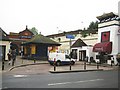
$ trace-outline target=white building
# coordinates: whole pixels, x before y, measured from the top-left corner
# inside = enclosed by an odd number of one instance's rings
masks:
[[[0,59],[1,61],[3,57],[4,60],[8,60],[7,52],[8,54],[10,47],[10,42],[8,38],[7,39],[7,35],[0,27]]]
[[[77,52],[76,55],[77,53],[76,57],[77,56],[76,60],[79,61],[84,60],[87,55],[89,58],[94,56],[94,54],[93,56],[94,52],[92,52],[93,45],[97,42],[98,38],[98,36],[97,31],[91,31],[89,35],[88,33],[86,37],[84,37],[82,36],[81,31],[83,30],[74,30],[76,31],[65,32],[57,34],[49,35],[47,37],[51,38],[56,41],[60,43],[62,45],[57,49],[61,52],[64,52],[68,54],[70,53],[70,39],[66,38],[66,35],[69,34],[73,35],[76,37],[73,39],[71,39],[71,45],[72,45],[71,49],[76,52]],[[81,44],[77,46],[77,47],[73,45],[73,44],[77,42],[78,39],[79,41],[79,39],[85,43],[87,45],[82,45],[81,47]]]
[[[95,53],[93,51],[92,53],[93,46],[89,46],[84,42],[80,39],[79,39],[72,45],[71,49],[72,47],[72,53],[73,57],[71,57],[78,60],[76,61],[84,61],[87,56],[88,58],[88,62],[90,62],[90,58],[93,57],[94,57]],[[73,56],[76,55],[75,57]]]
[[[111,64],[110,63],[111,57],[114,57],[114,63],[117,64],[116,55],[116,54],[120,53],[120,19],[117,14],[116,14],[112,12],[110,13],[104,14],[100,16],[99,16],[96,18],[100,20],[100,23],[98,25],[98,40],[96,44],[94,45],[93,50],[95,53],[96,51],[96,58],[95,56],[96,62],[99,58],[100,62]]]

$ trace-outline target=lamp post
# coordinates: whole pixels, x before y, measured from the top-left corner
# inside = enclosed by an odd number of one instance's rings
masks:
[[[2,70],[4,70],[4,59],[2,57]]]
[[[70,40],[70,53],[71,53],[71,38]],[[70,71],[71,69],[71,56],[70,58]],[[70,54],[70,55],[71,55],[71,54]]]
[[[69,34],[65,36],[67,37],[66,38],[70,39],[70,56],[71,54],[71,42],[72,44],[71,39],[73,39],[75,38],[73,35]],[[70,58],[70,71],[71,69],[71,56]]]

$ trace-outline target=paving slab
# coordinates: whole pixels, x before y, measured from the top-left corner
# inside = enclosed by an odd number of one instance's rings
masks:
[[[38,59],[35,63],[34,60],[25,60],[24,58],[24,60],[20,58],[22,57],[18,56],[16,62],[15,61],[15,66],[8,65],[8,62],[6,62],[5,70],[1,72],[5,72],[9,73],[14,72],[14,74],[18,74],[16,73],[21,74],[19,73],[24,74],[37,74],[43,72],[43,73],[48,72],[52,73],[57,72],[62,72],[60,73],[65,72],[78,72],[79,70],[79,72],[83,71],[81,72],[90,71],[97,71],[108,70],[112,70],[118,67],[116,66],[112,66],[112,67],[109,65],[100,65],[98,70],[98,67],[97,69],[96,63],[90,63],[92,64],[87,63],[86,70],[84,70],[84,62],[82,61],[78,61],[75,63],[76,64],[71,66],[71,70],[70,71],[70,67],[69,65],[59,66],[56,67],[56,71],[54,71],[54,66],[52,66],[47,62],[49,61],[38,61]],[[48,65],[45,65],[46,64]]]

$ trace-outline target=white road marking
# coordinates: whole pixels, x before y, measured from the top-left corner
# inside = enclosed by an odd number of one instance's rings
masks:
[[[13,75],[13,77],[27,77],[27,75]]]
[[[89,80],[79,81],[71,82],[67,82],[57,83],[53,83],[47,85],[49,86],[59,85],[68,84],[77,83],[90,82],[97,81],[101,81],[105,79],[94,79],[93,80]]]

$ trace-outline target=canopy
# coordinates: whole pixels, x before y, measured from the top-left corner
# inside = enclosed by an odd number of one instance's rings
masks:
[[[33,38],[22,44],[22,45],[33,44],[46,44],[51,46],[52,45],[58,46],[62,45],[58,43],[47,37],[44,36],[40,34],[33,37]]]
[[[99,43],[95,44],[93,48],[93,52],[104,52],[110,54],[112,51],[112,42],[102,42],[104,43]]]

